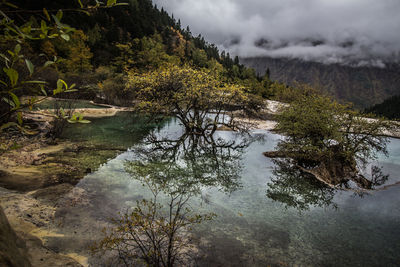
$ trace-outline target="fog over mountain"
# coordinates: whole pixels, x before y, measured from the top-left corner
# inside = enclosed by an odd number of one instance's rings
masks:
[[[182,26],[189,25],[193,34],[201,34],[209,41],[218,45],[220,49],[228,51],[232,54],[242,57],[258,57],[263,56],[296,58],[327,63],[337,63],[361,66],[369,65],[383,67],[386,62],[400,62],[400,0],[248,0],[154,0],[155,4],[174,14],[175,18],[181,18]]]

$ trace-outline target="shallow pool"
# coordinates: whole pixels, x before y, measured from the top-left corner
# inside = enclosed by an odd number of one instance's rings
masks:
[[[257,137],[247,146],[239,150],[217,152],[216,155],[198,154],[198,158],[189,164],[180,158],[175,163],[179,168],[191,166],[185,178],[191,180],[190,186],[197,186],[198,193],[191,200],[190,205],[195,212],[202,213],[212,212],[218,215],[214,220],[196,226],[193,232],[194,240],[200,251],[196,259],[197,266],[400,266],[400,186],[388,186],[400,181],[400,140],[391,139],[388,158],[381,156],[371,164],[381,167],[384,174],[389,174],[389,178],[379,190],[360,195],[350,191],[335,191],[317,184],[304,177],[295,179],[276,176],[276,165],[269,159],[263,156],[262,152],[272,150],[280,136],[264,131],[252,132],[252,137]],[[113,118],[95,119],[91,125],[83,125],[67,131],[69,138],[76,140],[80,138],[126,146],[128,150],[99,167],[97,171],[87,175],[63,201],[56,212],[56,219],[60,225],[63,238],[49,238],[47,245],[64,253],[87,254],[87,246],[101,237],[101,228],[108,226],[109,219],[137,204],[136,200],[150,197],[149,190],[127,170],[127,163],[139,160],[148,160],[148,150],[138,149],[145,147],[143,141],[150,131],[140,127],[146,124],[138,118],[128,121],[126,113]],[[158,125],[155,136],[181,137],[182,129],[173,119]],[[216,135],[215,140],[242,140],[236,133],[220,131]],[[98,258],[90,258],[89,262],[96,266],[100,263]],[[213,160],[225,160],[216,167],[209,162]],[[161,155],[160,160],[165,160],[169,153]],[[73,205],[70,199],[78,199]],[[202,149],[211,154],[207,147]]]

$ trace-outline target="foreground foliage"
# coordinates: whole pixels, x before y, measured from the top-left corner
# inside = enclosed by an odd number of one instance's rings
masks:
[[[58,78],[55,89],[48,85],[46,81],[40,77],[40,73],[46,68],[58,64],[58,60],[54,53],[54,47],[50,41],[64,43],[72,39],[81,41],[74,44],[71,57],[76,60],[67,61],[69,66],[82,69],[86,68],[91,55],[84,46],[82,42],[86,37],[82,31],[77,31],[72,27],[61,22],[64,14],[63,9],[60,9],[53,14],[45,8],[38,10],[22,10],[11,1],[1,1],[0,6],[0,90],[0,132],[6,128],[15,127],[27,134],[35,133],[28,128],[23,126],[23,120],[22,109],[27,108],[32,109],[34,105],[51,96],[75,91],[75,84],[68,86],[64,80]],[[116,0],[108,1],[104,4],[98,2],[94,5],[85,6],[78,0],[79,7],[68,11],[82,12],[87,14],[91,11],[101,8],[106,8],[120,5]],[[39,55],[32,54],[32,48],[39,45],[43,48],[45,54]],[[83,122],[81,116],[76,115],[69,118],[59,117],[74,122]],[[25,95],[30,96],[23,102],[20,97]],[[33,58],[41,64],[35,66]],[[36,60],[42,56],[47,60]],[[29,17],[25,14],[34,14]],[[48,58],[53,55],[52,59]]]
[[[0,113],[0,130],[10,127],[17,127],[27,133],[31,133],[27,129],[22,127],[23,118],[21,110],[25,107],[32,109],[33,105],[44,99],[35,96],[42,95],[45,99],[48,94],[45,89],[46,82],[42,80],[36,80],[33,78],[38,69],[27,56],[23,53],[26,47],[26,43],[46,39],[53,39],[59,37],[65,40],[69,40],[70,33],[76,30],[60,22],[63,15],[61,10],[55,15],[50,16],[46,10],[42,11],[47,15],[47,20],[41,20],[40,27],[35,27],[33,17],[29,22],[19,25],[6,14],[9,8],[13,8],[17,10],[19,9],[11,3],[4,2],[0,4],[1,10],[0,14],[2,18],[0,22],[0,35],[2,52],[0,55],[2,59],[0,63],[2,67],[0,71],[0,96],[1,106]],[[73,90],[74,85],[69,87],[62,79],[57,82],[57,88],[52,91],[50,95],[55,95],[62,92],[68,92]],[[24,94],[36,95],[28,99],[25,104],[21,103],[20,96]],[[38,68],[44,68],[56,62],[47,60],[44,65]],[[12,119],[16,113],[16,120]]]

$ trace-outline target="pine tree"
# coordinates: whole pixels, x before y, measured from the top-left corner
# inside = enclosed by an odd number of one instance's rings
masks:
[[[87,71],[92,69],[92,64],[91,66],[90,60],[93,55],[88,47],[85,42],[87,42],[88,38],[82,30],[77,30],[72,36],[71,41],[71,45],[68,58],[66,62],[66,65],[69,71],[76,72],[82,72]]]

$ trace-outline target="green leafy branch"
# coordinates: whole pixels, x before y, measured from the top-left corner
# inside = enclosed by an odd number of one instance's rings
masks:
[[[1,53],[0,58],[5,66],[0,69],[0,77],[4,77],[0,82],[0,102],[3,102],[9,106],[9,110],[0,114],[0,122],[4,122],[0,127],[0,132],[5,129],[11,127],[16,127],[24,132],[28,131],[22,125],[22,109],[28,107],[32,109],[33,105],[38,103],[50,97],[45,90],[46,81],[30,79],[37,71],[31,60],[25,57],[21,52],[21,44],[28,40],[34,41],[46,39],[52,39],[60,37],[66,41],[70,41],[70,35],[75,29],[61,22],[64,12],[69,11],[82,12],[90,15],[89,11],[101,8],[108,8],[116,6],[127,5],[127,3],[118,3],[117,0],[109,0],[105,3],[97,1],[95,5],[84,6],[80,0],[77,0],[80,8],[72,9],[46,10],[23,10],[11,2],[3,0],[0,4],[0,37],[3,42],[16,43],[14,50],[8,50],[5,54]],[[14,13],[43,13],[44,17],[37,26],[32,19],[25,23],[19,26],[10,16]],[[22,104],[17,92],[27,85],[37,88],[35,96],[30,98],[26,104]],[[62,93],[76,91],[73,85],[69,87],[62,79],[57,80],[57,88],[53,90],[52,96]],[[29,78],[24,80],[16,66],[23,60],[29,73]],[[85,123],[89,122],[80,115],[73,115],[68,121],[73,123],[78,122]],[[43,66],[45,68],[57,62],[56,56],[53,61],[47,60]],[[17,122],[7,121],[15,112],[17,116]],[[44,97],[38,99],[37,95],[43,95]]]

